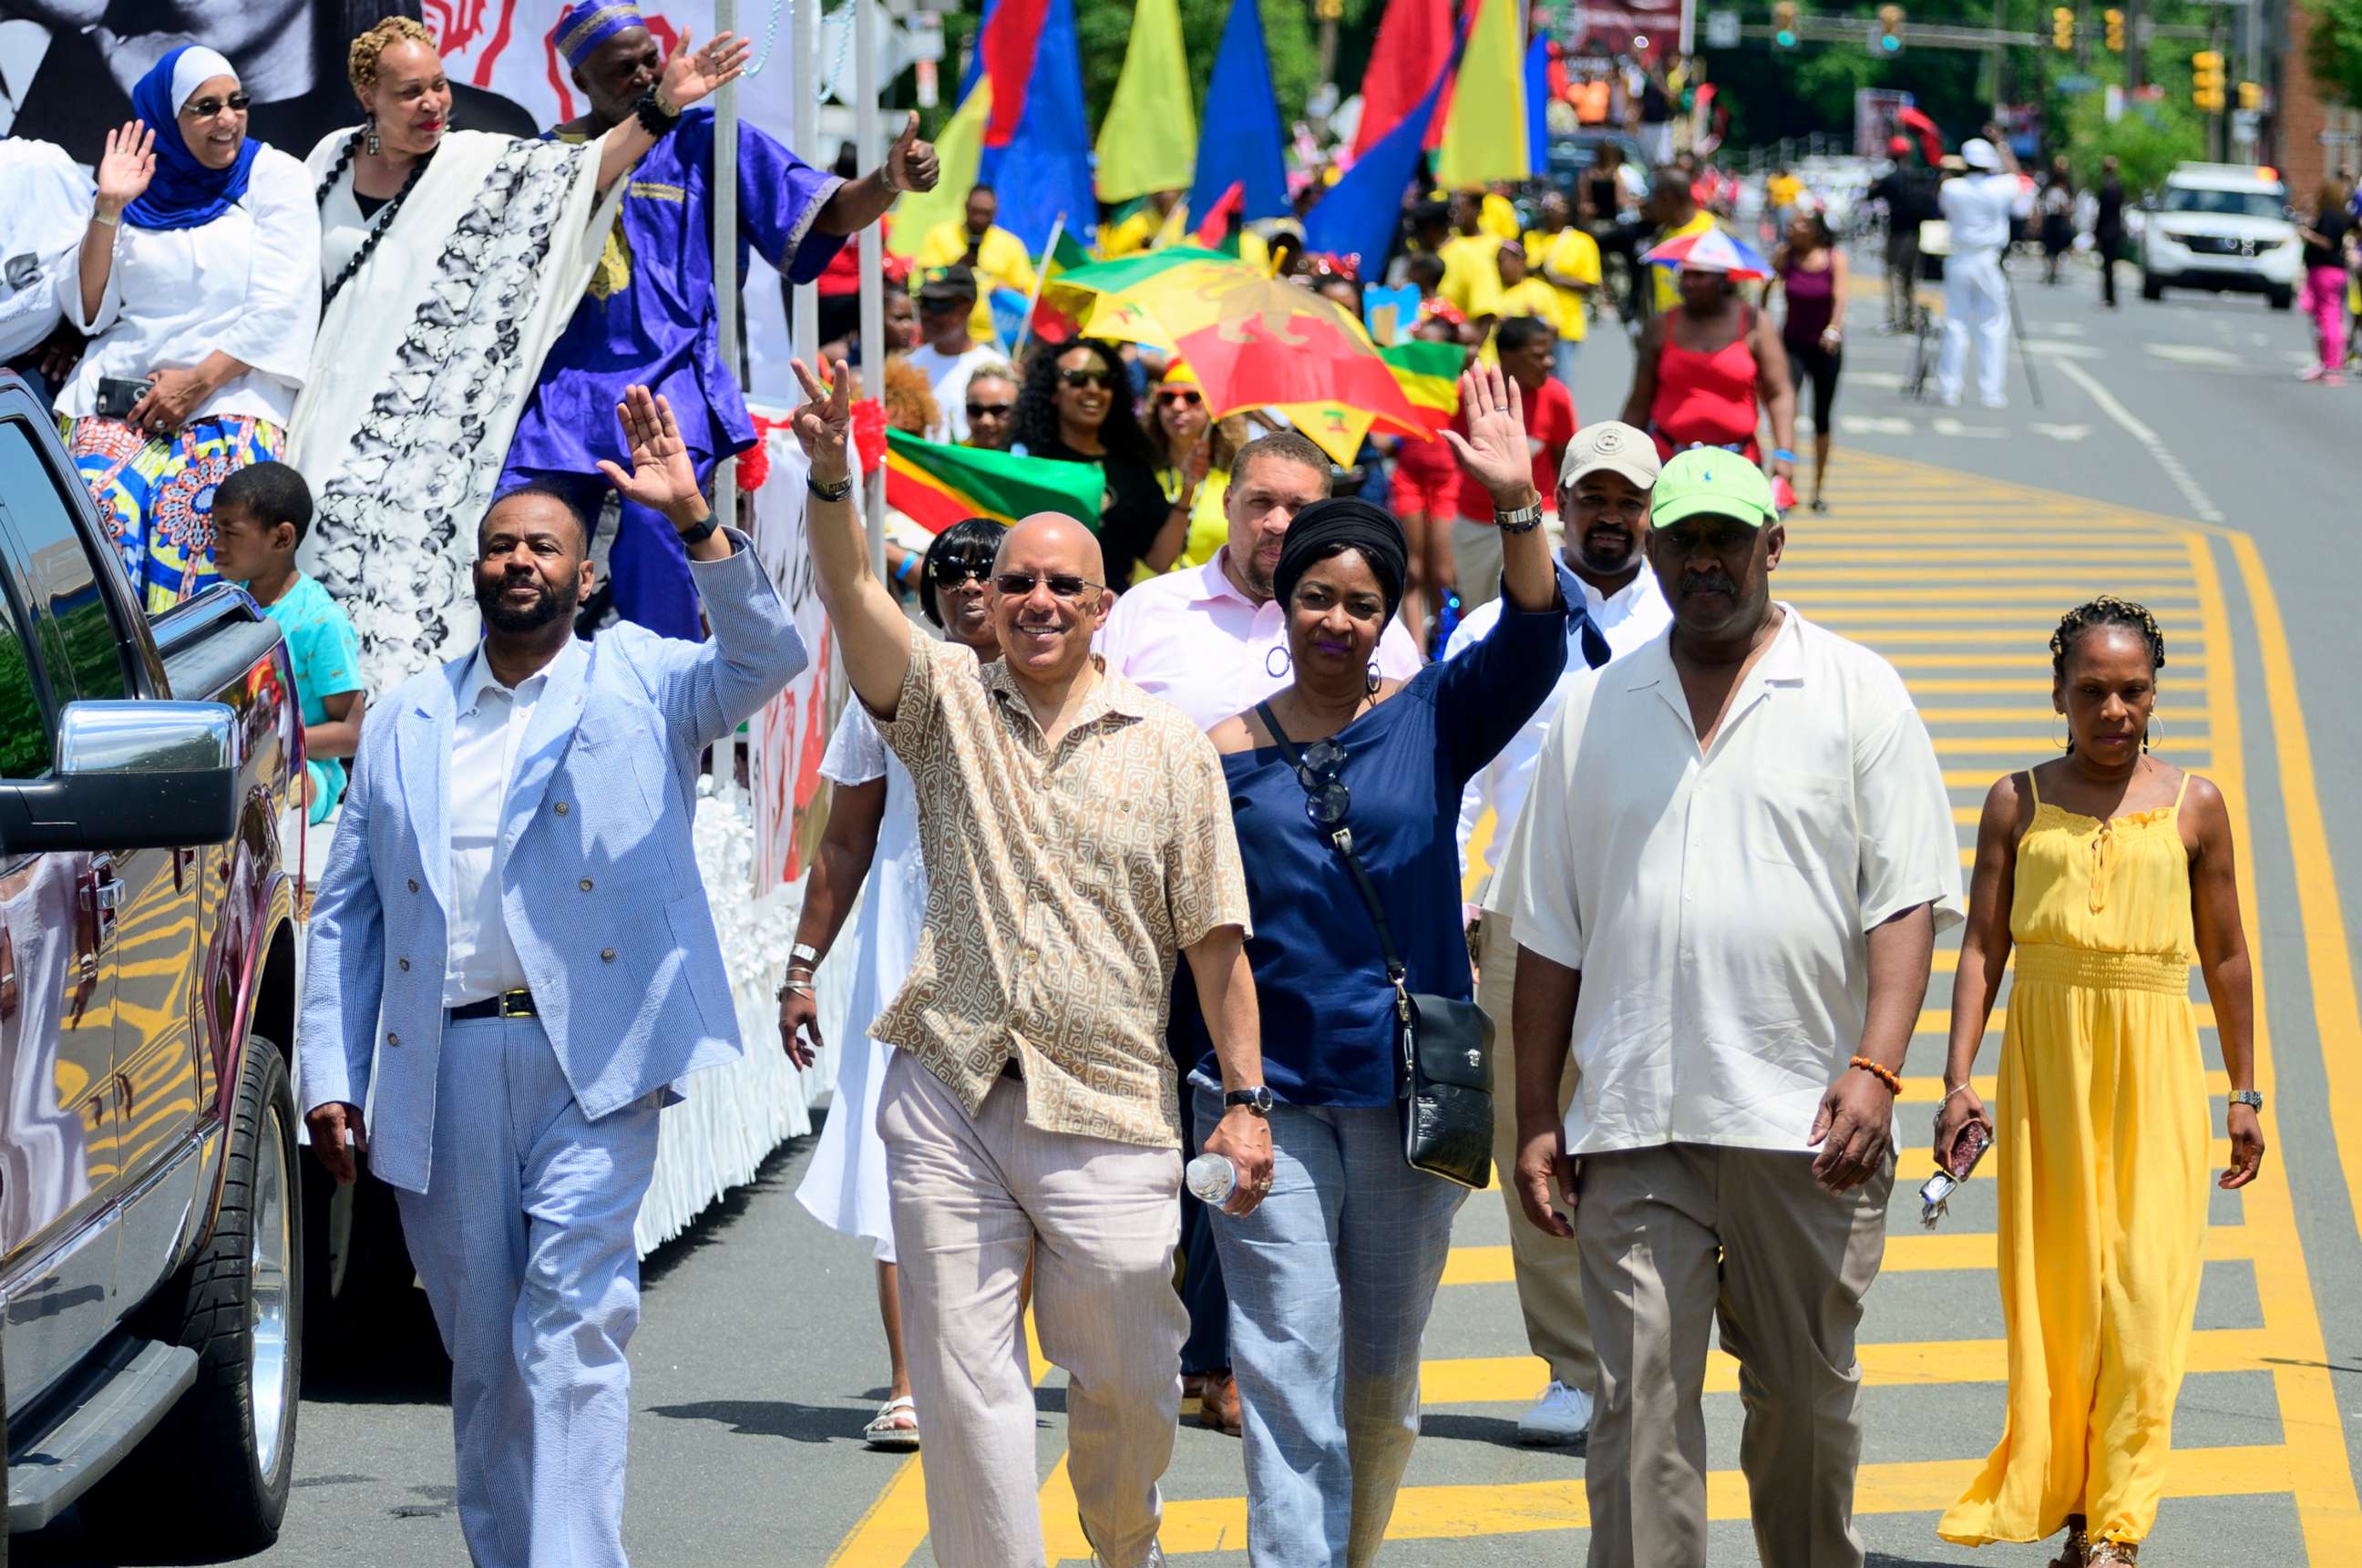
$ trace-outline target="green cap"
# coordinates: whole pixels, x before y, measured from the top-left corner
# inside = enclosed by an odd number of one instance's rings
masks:
[[[1652,528],[1663,528],[1701,514],[1730,517],[1755,528],[1778,520],[1771,482],[1759,466],[1739,454],[1718,448],[1694,448],[1680,452],[1663,465],[1651,493],[1650,516]]]

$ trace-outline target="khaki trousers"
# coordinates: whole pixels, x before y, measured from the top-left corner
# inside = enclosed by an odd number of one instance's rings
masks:
[[[1068,1465],[1084,1532],[1109,1568],[1158,1562],[1159,1480],[1170,1458],[1179,1410],[1178,1354],[1187,1320],[1172,1285],[1182,1160],[1179,1152],[1039,1131],[1025,1124],[1022,1085],[997,1082],[974,1117],[932,1072],[900,1051],[892,1054],[877,1119],[886,1150],[908,1368],[925,1441],[922,1467],[933,1549],[940,1568],[1039,1568],[1046,1558],[1038,1507],[1037,1415],[1018,1294],[1029,1251],[1034,1259],[1033,1310],[1043,1355],[1067,1371]]]
[[[1514,1050],[1509,1046],[1511,1010],[1518,951],[1507,914],[1486,913],[1480,927],[1478,1002],[1496,1025],[1494,1062],[1494,1158],[1507,1209],[1515,1279],[1530,1349],[1549,1364],[1552,1379],[1591,1396],[1598,1369],[1583,1295],[1581,1254],[1576,1243],[1544,1233],[1527,1219],[1511,1179],[1518,1143]],[[1562,1117],[1573,1094],[1577,1076],[1570,1055],[1562,1077],[1558,1102]]]
[[[1855,1344],[1863,1296],[1881,1266],[1893,1165],[1860,1188],[1834,1196],[1813,1181],[1810,1154],[1672,1144],[1584,1157],[1578,1176],[1577,1240],[1600,1369],[1597,1401],[1586,1456],[1591,1568],[1694,1568],[1707,1562],[1707,1456],[1701,1404],[1710,1331],[1718,1322],[1722,1347],[1738,1359],[1745,1418],[1740,1452],[1760,1561],[1770,1568],[1861,1568],[1864,1549],[1852,1525],[1854,1481],[1860,1451],[1860,1381]]]

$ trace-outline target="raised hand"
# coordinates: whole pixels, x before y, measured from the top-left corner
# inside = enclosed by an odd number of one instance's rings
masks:
[[[811,462],[812,480],[822,484],[833,485],[850,475],[850,372],[842,359],[831,366],[833,384],[824,387],[800,359],[790,363],[806,396],[806,402],[793,412],[791,428]]]
[[[1515,510],[1539,501],[1532,480],[1532,453],[1523,418],[1521,390],[1495,365],[1472,365],[1460,378],[1460,393],[1467,436],[1447,428],[1443,433],[1463,467],[1486,489],[1500,510]]]
[[[940,163],[933,145],[918,138],[919,115],[913,110],[887,154],[888,182],[893,191],[932,192],[940,181]]]
[[[105,149],[96,167],[96,211],[105,217],[116,217],[145,193],[155,172],[154,131],[136,120],[107,135]]]
[[[613,461],[602,459],[598,467],[624,499],[668,515],[675,510],[691,506],[702,513],[702,497],[695,469],[667,399],[636,383],[626,388],[625,400],[616,406],[633,463],[629,474]]]
[[[752,46],[735,34],[724,31],[692,54],[690,31],[685,28],[672,55],[666,62],[658,91],[662,104],[676,112],[700,101],[742,75]]]

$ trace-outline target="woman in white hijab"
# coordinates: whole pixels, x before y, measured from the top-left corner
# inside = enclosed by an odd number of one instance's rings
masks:
[[[318,323],[320,229],[304,168],[292,157],[247,138],[248,100],[229,61],[213,50],[193,45],[170,50],[133,87],[136,120],[109,134],[97,171],[94,204],[75,266],[59,277],[60,304],[67,320],[94,339],[56,401],[60,414],[72,420],[69,447],[116,540],[128,575],[152,614],[212,584],[212,498],[218,482],[239,466],[281,456]]]

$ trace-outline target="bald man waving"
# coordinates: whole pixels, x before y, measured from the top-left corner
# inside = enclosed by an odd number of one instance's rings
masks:
[[[838,363],[830,392],[797,364],[807,397],[792,425],[811,461],[810,550],[854,690],[912,777],[931,894],[910,978],[870,1032],[897,1049],[879,1100],[912,1391],[927,1422],[925,1486],[934,1551],[946,1565],[1043,1562],[1032,1390],[1019,1296],[1028,1254],[1035,1258],[1034,1309],[1043,1353],[1069,1372],[1070,1470],[1084,1532],[1109,1568],[1158,1562],[1159,1478],[1169,1458],[1180,1398],[1175,1365],[1187,1321],[1170,1283],[1184,1151],[1164,1027],[1176,956],[1186,954],[1218,1054],[1229,1109],[1204,1145],[1237,1167],[1230,1212],[1249,1213],[1268,1187],[1272,1166],[1243,879],[1220,763],[1194,722],[1105,668],[1089,647],[1110,602],[1098,539],[1072,518],[1037,514],[1009,531],[995,566],[993,616],[1006,658],[985,671],[966,648],[924,637],[873,575],[849,497],[847,371]]]

